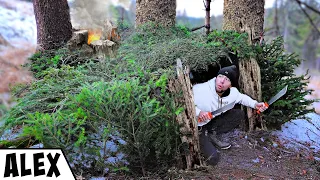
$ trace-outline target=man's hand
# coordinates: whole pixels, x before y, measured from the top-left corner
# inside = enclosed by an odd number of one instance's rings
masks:
[[[209,115],[209,112],[200,111],[198,118],[198,120],[199,118],[201,122],[208,120],[212,120],[211,119]]]
[[[261,112],[265,111],[265,110],[269,108],[264,104],[266,103],[263,102],[259,102],[261,103],[256,103],[255,105],[255,109],[259,110]]]

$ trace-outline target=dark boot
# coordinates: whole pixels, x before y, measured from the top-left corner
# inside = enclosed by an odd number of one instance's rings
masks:
[[[208,136],[211,142],[217,147],[221,149],[229,149],[231,146],[231,144],[226,142],[220,141],[216,134],[220,134],[228,132],[232,130],[238,126],[243,119],[244,121],[245,116],[243,111],[239,109],[232,109],[218,116],[213,120],[211,120],[204,128],[209,131],[208,132]]]
[[[211,131],[213,132],[208,133],[208,136],[210,140],[213,144],[214,145],[220,149],[221,149],[225,150],[230,148],[231,146],[231,144],[226,142],[220,141],[217,136],[216,133],[216,131]]]

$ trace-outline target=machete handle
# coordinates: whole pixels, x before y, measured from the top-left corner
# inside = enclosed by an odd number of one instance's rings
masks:
[[[211,112],[207,112],[207,113],[211,120],[213,118],[213,114],[212,116]],[[198,118],[198,122],[202,122],[200,118]]]
[[[267,102],[264,102],[264,104],[268,109],[269,105]],[[257,110],[257,113],[260,114],[261,113],[260,110]]]

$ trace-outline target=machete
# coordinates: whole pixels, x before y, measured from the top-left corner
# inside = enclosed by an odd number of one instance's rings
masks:
[[[215,115],[216,115],[220,113],[224,112],[233,108],[235,104],[235,101],[231,103],[216,110],[212,112],[208,112],[208,114],[210,118],[210,120],[201,121],[199,117],[198,121],[198,126],[202,126],[208,123],[214,116]]]
[[[268,107],[273,103],[283,96],[285,94],[286,94],[288,86],[287,84],[285,87],[274,96],[267,102],[264,103],[266,107]],[[260,112],[258,109],[257,113],[260,114]]]

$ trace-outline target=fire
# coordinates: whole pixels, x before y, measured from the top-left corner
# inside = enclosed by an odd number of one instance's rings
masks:
[[[96,29],[92,30],[93,29],[89,30],[88,31],[88,44],[91,44],[91,42],[95,41],[100,39],[102,32],[102,30],[100,29]]]

